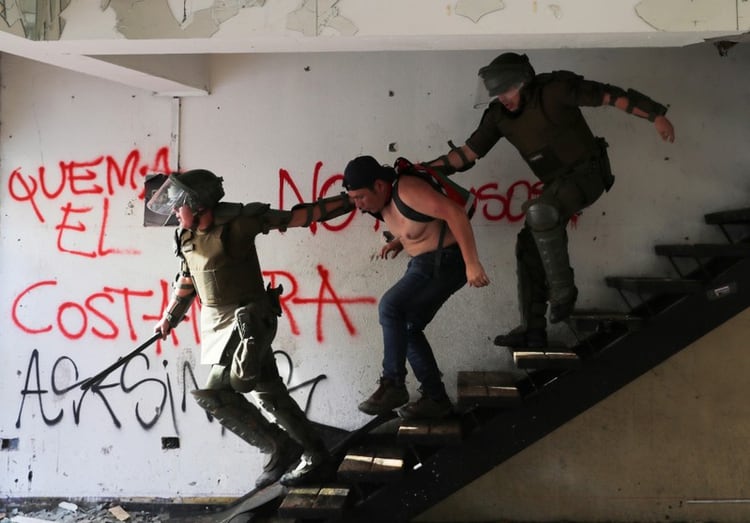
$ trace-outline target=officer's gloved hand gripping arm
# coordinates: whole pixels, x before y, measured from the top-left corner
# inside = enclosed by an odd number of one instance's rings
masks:
[[[662,139],[669,142],[674,142],[675,137],[674,128],[671,122],[666,117],[667,108],[643,94],[633,89],[626,91],[613,86],[608,86],[603,95],[602,105],[610,105],[626,112],[653,122],[657,131]]]
[[[426,166],[439,170],[444,174],[449,176],[458,172],[465,172],[474,166],[479,157],[469,146],[465,144],[460,147],[456,147],[453,143],[449,141],[451,149],[448,153],[426,163]]]

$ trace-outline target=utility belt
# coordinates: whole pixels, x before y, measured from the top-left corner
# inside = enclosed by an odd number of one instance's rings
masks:
[[[556,169],[548,171],[544,173],[534,172],[545,185],[550,184],[559,179],[573,177],[593,172],[598,174],[605,191],[609,191],[613,185],[615,178],[611,170],[611,166],[606,149],[609,145],[603,137],[596,137],[592,153],[586,158],[571,166],[562,166]]]

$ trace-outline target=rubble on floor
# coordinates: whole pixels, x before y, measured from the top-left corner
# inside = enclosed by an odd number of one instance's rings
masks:
[[[73,523],[159,523],[170,521],[170,515],[162,512],[131,511],[124,507],[116,504],[104,503],[97,504],[90,507],[83,507],[67,502],[61,502],[55,507],[31,510],[27,511],[19,508],[13,508],[4,513],[0,510],[0,523],[41,523],[50,522]]]

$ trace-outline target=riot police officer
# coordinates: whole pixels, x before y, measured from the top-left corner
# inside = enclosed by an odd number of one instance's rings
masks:
[[[290,211],[276,210],[263,203],[240,204],[220,202],[224,195],[222,179],[209,170],[198,169],[180,173],[172,173],[148,201],[149,210],[161,214],[176,213],[179,223],[175,238],[176,251],[181,263],[170,302],[154,330],[164,337],[181,322],[197,294],[201,301],[201,363],[212,365],[204,388],[192,392],[198,404],[236,435],[268,455],[262,474],[256,479],[256,487],[261,488],[281,479],[283,484],[292,485],[309,478],[329,458],[324,444],[288,391],[279,375],[271,345],[277,331],[277,319],[281,312],[279,300],[280,289],[265,288],[254,240],[257,235],[292,227],[309,226],[312,221],[323,221],[348,213],[353,209],[346,195],[322,199],[314,203],[297,205]],[[255,405],[247,400],[243,393],[255,391],[260,404],[277,422],[272,424]]]
[[[553,323],[565,320],[572,313],[578,294],[568,254],[566,227],[569,220],[581,210],[595,202],[614,182],[606,150],[608,145],[604,139],[594,136],[578,107],[610,105],[651,122],[663,140],[674,142],[674,128],[665,116],[667,108],[641,93],[586,79],[569,71],[536,74],[526,55],[508,52],[500,55],[479,71],[480,83],[491,100],[477,128],[462,147],[452,147],[448,153],[428,163],[434,167],[439,167],[449,174],[468,170],[502,138],[506,138],[518,151],[536,176],[545,184],[541,195],[525,203],[525,223],[517,238],[516,248],[518,291],[521,325],[495,338],[495,344],[501,346],[537,348],[547,346],[547,302],[550,306],[549,320]]]

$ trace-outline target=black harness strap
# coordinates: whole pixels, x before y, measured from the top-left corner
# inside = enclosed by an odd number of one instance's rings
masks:
[[[398,195],[398,178],[394,183],[391,197],[399,212],[407,218],[422,223],[427,223],[435,220],[436,218],[430,216],[419,212],[408,206]],[[441,219],[441,227],[438,244],[436,252],[434,271],[434,277],[438,276],[441,263],[443,245],[447,229],[447,223]]]

